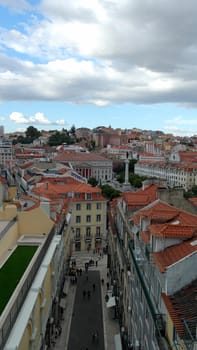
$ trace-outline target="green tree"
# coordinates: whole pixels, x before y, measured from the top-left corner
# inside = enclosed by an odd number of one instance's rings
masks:
[[[144,176],[140,176],[136,174],[130,173],[129,176],[129,181],[132,186],[136,188],[138,188],[142,187],[142,182],[148,178]]]
[[[29,126],[26,130],[26,136],[27,138],[35,140],[36,139],[41,135],[41,132],[39,130],[32,126]]]
[[[70,134],[74,137],[76,137],[76,130],[75,125],[72,125],[70,130]]]
[[[102,195],[106,198],[110,200],[113,200],[111,199],[116,198],[120,196],[121,192],[115,189],[109,185],[105,184],[107,185],[103,185],[100,187],[102,191]]]
[[[92,177],[88,179],[88,184],[92,185],[93,187],[97,186],[98,182],[96,179],[97,178]]]
[[[56,146],[60,145],[64,143],[68,144],[72,144],[73,142],[72,138],[69,136],[67,132],[65,133],[66,132],[60,133],[58,130],[57,132],[50,136],[48,140],[48,145],[52,146]]]

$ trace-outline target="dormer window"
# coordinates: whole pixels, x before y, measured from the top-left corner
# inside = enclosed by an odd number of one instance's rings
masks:
[[[92,194],[90,193],[86,193],[86,197],[85,195],[86,199],[87,200],[91,200],[92,198]]]

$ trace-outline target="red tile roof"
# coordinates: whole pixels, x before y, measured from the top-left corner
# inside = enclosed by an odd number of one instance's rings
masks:
[[[162,273],[166,271],[167,268],[190,255],[195,254],[197,253],[197,236],[192,239],[179,244],[177,244],[174,246],[169,247],[162,251],[154,253],[152,253],[153,260],[154,260],[157,266]]]
[[[77,182],[78,183],[60,184],[55,184],[49,181],[44,183],[36,185],[32,190],[32,192],[41,197],[43,196],[44,197],[52,199],[57,198],[64,198],[66,193],[67,194],[72,193],[74,194],[79,193],[79,197],[74,196],[72,197],[72,201],[76,201],[78,202],[84,200],[86,200],[84,196],[84,194],[92,193],[92,200],[102,201],[107,200],[102,196],[101,191],[101,189],[97,187],[92,187],[91,185]]]
[[[156,184],[151,184],[142,189],[137,190],[139,191],[133,192],[125,192],[121,194],[121,196],[125,201],[130,209],[141,206],[142,207],[146,206],[150,203],[154,201],[158,198],[157,193],[158,188],[161,188],[161,186]]]
[[[195,235],[197,235],[197,226],[188,226],[177,224],[178,225],[172,224],[153,224],[155,225],[150,225],[149,228],[150,234],[156,237],[171,238],[191,238]]]
[[[184,323],[185,320],[190,333],[195,340],[196,336],[197,312],[197,301],[196,297],[197,293],[197,278],[189,285],[172,295],[168,296],[164,293],[162,293],[162,297],[175,328],[180,337],[184,338],[188,337],[188,333]]]
[[[91,161],[108,161],[109,163],[109,159],[105,158],[99,155],[94,153],[78,152],[70,152],[63,151],[65,152],[59,152],[54,158],[54,160],[59,161],[78,161],[82,162]]]
[[[166,222],[175,218],[176,218],[177,215],[179,211],[177,209],[158,199],[145,207],[145,208],[139,210],[132,216],[135,223],[138,224],[140,220],[140,217],[147,217],[149,218],[151,222],[158,222],[156,223]]]
[[[157,223],[162,223],[179,224],[183,225],[196,226],[197,224],[197,216],[171,206],[165,202],[160,201],[162,200],[157,200],[149,205],[148,205],[144,208],[139,210],[133,215],[133,219],[136,224],[139,224],[140,218],[141,217],[145,217],[149,218],[149,219],[152,224]]]

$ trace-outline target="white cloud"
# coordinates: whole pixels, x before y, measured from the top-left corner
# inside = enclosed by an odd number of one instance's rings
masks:
[[[197,124],[197,119],[195,119],[183,118],[182,116],[179,116],[175,117],[170,120],[166,120],[167,124],[168,123],[179,125],[185,125],[196,126]]]
[[[12,112],[9,117],[11,121],[13,121],[17,123],[27,123],[29,122],[28,118],[24,117],[24,115],[22,113],[18,112]]]
[[[39,112],[35,113],[35,115],[33,116],[24,116],[23,113],[17,112],[12,112],[9,117],[11,121],[12,121],[18,124],[22,124],[41,125],[64,125],[64,120],[50,121],[43,113]]]
[[[168,125],[170,126],[165,126],[163,129],[165,133],[171,133],[176,136],[192,136],[197,134],[197,128],[196,130],[192,129],[186,129],[178,128],[177,126],[173,125]]]
[[[142,103],[146,104],[163,103],[173,103],[196,106],[197,72],[196,61],[197,47],[196,26],[197,4],[196,0],[190,0],[190,6],[183,2],[181,6],[179,0],[152,1],[142,0],[74,0],[57,0],[42,0],[39,5],[28,5],[28,1],[0,0],[0,4],[15,10],[16,4],[26,13],[23,17],[11,27],[0,27],[0,47],[1,53],[0,81],[1,101],[32,100],[56,100],[86,104],[91,103],[101,106],[113,103]],[[23,59],[28,56],[28,60]]]

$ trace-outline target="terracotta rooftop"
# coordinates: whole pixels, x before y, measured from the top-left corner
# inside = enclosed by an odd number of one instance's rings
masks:
[[[197,254],[197,237],[194,237],[193,239],[185,241],[185,242],[169,247],[162,251],[154,253],[152,253],[152,257],[160,271],[160,272],[164,273],[170,266],[187,257],[193,254]]]
[[[179,224],[189,226],[193,226],[197,225],[197,216],[176,208],[158,199],[154,202],[144,208],[139,210],[133,215],[133,219],[136,224],[138,224],[140,219],[140,217],[148,217],[151,223],[153,224],[166,223],[175,224]]]
[[[99,155],[94,153],[78,152],[59,152],[54,158],[54,160],[59,161],[81,161],[79,162],[88,161],[108,161],[109,163],[109,159],[103,157]]]
[[[181,338],[188,338],[188,333],[186,328],[184,322],[185,321],[190,332],[194,339],[196,339],[196,335],[197,313],[197,279],[189,285],[172,295],[168,296],[164,293],[162,293],[162,297],[167,309],[170,316],[172,320],[177,332]]]
[[[197,235],[197,226],[188,226],[177,224],[152,224],[154,225],[150,225],[149,228],[150,234],[156,237],[171,238],[191,238],[195,235]]]
[[[121,196],[125,201],[129,207],[133,207],[133,208],[141,206],[143,207],[156,200],[157,198],[157,189],[162,187],[160,185],[152,184],[147,186],[143,189],[139,189],[138,191],[134,192],[123,192]]]
[[[102,196],[101,191],[101,189],[97,187],[92,187],[91,185],[83,183],[77,182],[79,183],[57,184],[52,183],[54,182],[47,181],[49,182],[41,183],[39,184],[32,189],[32,192],[39,196],[40,197],[44,197],[52,199],[59,198],[65,198],[65,194],[73,193],[74,194],[78,194],[78,196],[72,196],[72,201],[80,201],[85,200],[84,194],[92,193],[92,199],[100,201],[106,199]]]
[[[140,217],[149,217],[150,221],[154,223],[154,221],[158,223],[170,221],[176,217],[179,211],[177,209],[158,199],[145,207],[144,208],[137,211],[133,216],[134,221],[136,224],[139,223]]]

